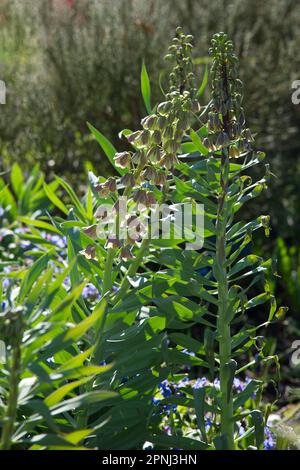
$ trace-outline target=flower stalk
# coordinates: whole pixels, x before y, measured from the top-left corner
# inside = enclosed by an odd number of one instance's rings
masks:
[[[10,376],[8,384],[8,395],[5,414],[3,420],[3,425],[0,446],[0,450],[10,450],[13,444],[12,440],[17,416],[18,390],[21,372],[21,345],[23,334],[23,315],[24,311],[21,307],[5,313],[1,327],[2,333],[6,343],[11,349],[11,362],[9,370]]]

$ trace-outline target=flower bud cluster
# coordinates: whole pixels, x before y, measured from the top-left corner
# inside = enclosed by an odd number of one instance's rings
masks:
[[[168,178],[178,160],[177,156],[180,150],[181,143],[185,133],[189,130],[193,113],[200,112],[200,106],[196,98],[195,77],[193,72],[192,53],[193,36],[183,34],[182,28],[177,28],[175,37],[165,58],[175,63],[169,77],[169,90],[165,97],[165,101],[159,104],[154,112],[141,120],[141,129],[128,135],[127,139],[134,150],[117,153],[114,158],[115,166],[128,171],[119,179],[111,177],[103,183],[97,185],[95,189],[101,197],[117,199],[120,189],[123,195],[129,196],[129,201],[142,205],[147,208],[156,203],[154,188],[158,187],[162,193],[168,192]],[[125,259],[129,259],[130,239],[122,246],[121,255]],[[94,230],[88,226],[87,231],[94,237]],[[114,241],[114,248],[119,247],[119,242]],[[90,246],[88,256],[93,257]]]
[[[230,41],[225,33],[219,33],[213,36],[209,52],[213,59],[213,64],[211,68],[212,90],[212,101],[208,115],[208,128],[209,134],[203,141],[204,145],[211,151],[219,151],[225,148],[228,152],[230,158],[236,158],[251,151],[251,144],[253,138],[249,129],[245,128],[245,119],[242,104],[242,82],[238,79],[237,64],[238,59],[235,54],[232,41]]]
[[[7,345],[9,345],[13,348],[19,346],[23,333],[25,325],[24,317],[25,311],[25,307],[18,307],[5,312],[0,316],[0,334],[3,339]]]

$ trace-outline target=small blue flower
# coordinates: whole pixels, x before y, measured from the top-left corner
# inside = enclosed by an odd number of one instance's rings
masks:
[[[157,406],[160,404],[161,400],[159,398],[153,397],[152,400],[153,404]]]
[[[206,432],[208,432],[212,425],[213,424],[210,418],[206,418],[205,424],[205,428]]]
[[[172,391],[169,384],[168,380],[164,380],[160,385],[159,387],[161,390],[162,395],[166,398],[171,396],[172,395]]]
[[[265,434],[266,438],[264,441],[264,449],[267,450],[272,450],[276,448],[276,440],[274,435],[268,427],[265,427]]]
[[[206,377],[202,377],[204,378],[198,378],[194,384],[193,387],[195,389],[199,389],[203,387],[207,384],[207,380]]]

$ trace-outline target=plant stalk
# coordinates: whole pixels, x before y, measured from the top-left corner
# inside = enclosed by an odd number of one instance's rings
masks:
[[[12,364],[10,373],[9,388],[9,393],[7,406],[5,415],[3,421],[3,425],[0,448],[2,450],[10,450],[12,445],[12,437],[14,430],[17,412],[18,389],[20,378],[21,355],[21,351],[20,344],[17,342],[13,349],[12,356]]]

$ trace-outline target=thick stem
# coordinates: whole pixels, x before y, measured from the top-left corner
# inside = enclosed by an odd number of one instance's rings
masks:
[[[221,409],[221,433],[226,436],[228,450],[234,449],[234,435],[233,406],[232,387],[229,386],[230,376],[228,365],[231,359],[231,338],[230,317],[228,314],[228,282],[226,262],[226,230],[228,217],[226,200],[227,196],[229,172],[229,148],[222,150],[220,177],[220,182],[222,191],[218,201],[217,230],[216,262],[217,264],[216,275],[218,283],[218,326],[220,371]],[[224,64],[222,68],[223,82],[223,88],[225,92],[225,102],[229,102],[229,89],[226,65]],[[223,118],[223,131],[228,134],[229,122],[230,120],[228,110]]]
[[[223,188],[223,193],[219,199],[219,203],[217,225],[217,245],[216,254],[218,290],[218,326],[219,348],[220,370],[221,406],[221,432],[226,436],[228,448],[233,450],[234,446],[234,433],[232,392],[228,385],[229,376],[228,369],[228,365],[231,358],[231,342],[230,319],[227,311],[228,307],[228,286],[226,262],[226,223],[227,219],[226,214],[226,195],[227,183]],[[229,165],[228,157],[224,160],[223,177],[227,174],[227,166]]]
[[[121,300],[126,293],[128,288],[130,284],[129,278],[135,275],[138,269],[146,251],[149,245],[149,240],[145,238],[142,242],[139,249],[137,254],[134,260],[132,260],[131,264],[126,274],[123,279],[119,290],[115,297],[112,300],[112,304],[115,305]]]
[[[12,364],[10,373],[9,388],[9,393],[7,406],[5,415],[3,421],[3,427],[2,432],[0,450],[10,450],[12,443],[12,437],[14,430],[17,412],[18,389],[20,378],[21,349],[19,344],[17,343],[14,347],[12,354]]]

